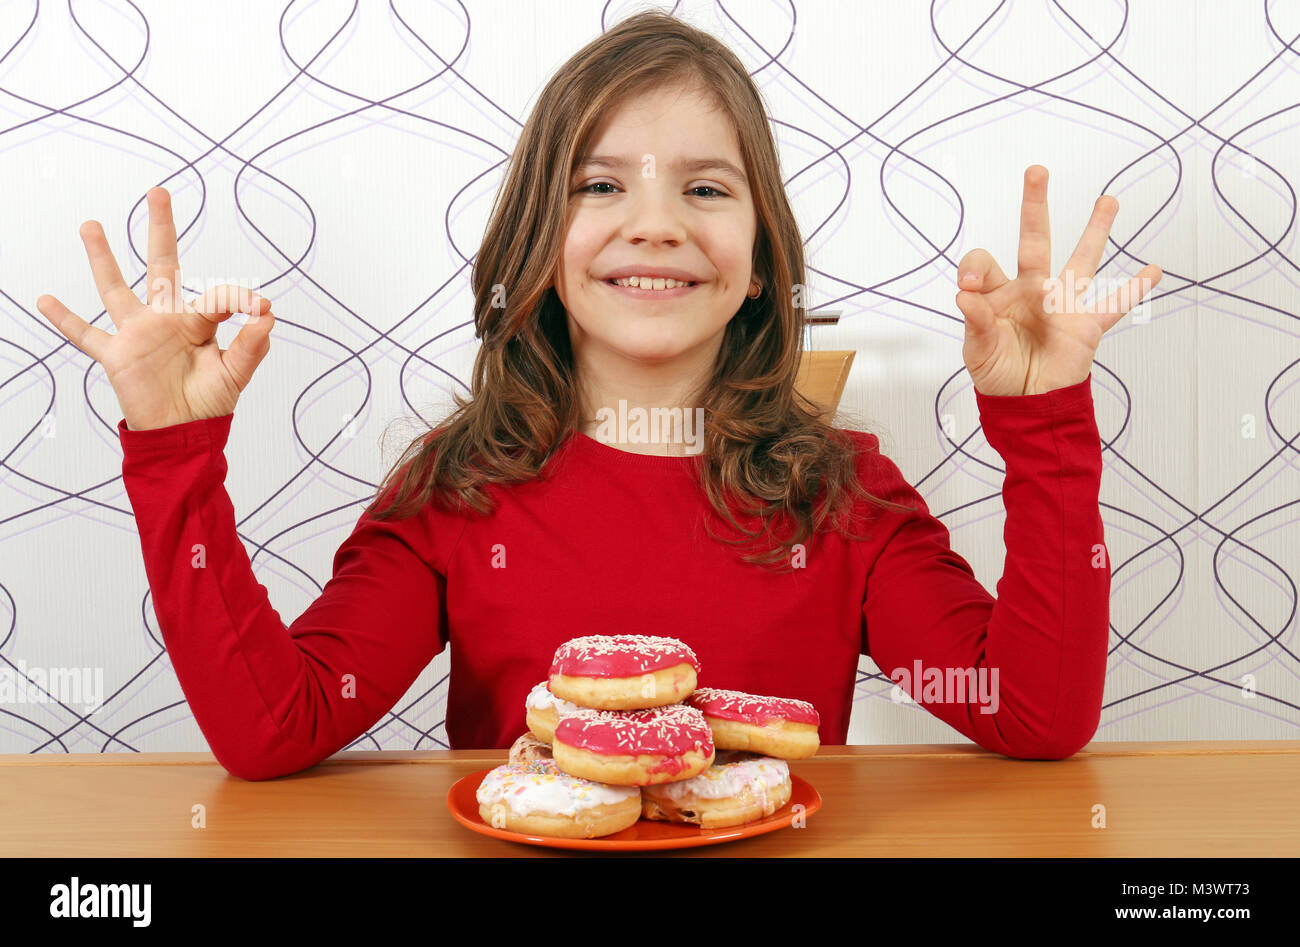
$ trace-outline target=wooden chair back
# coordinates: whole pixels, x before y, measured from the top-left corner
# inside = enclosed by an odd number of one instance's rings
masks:
[[[799,391],[822,407],[822,419],[831,424],[839,404],[855,354],[853,350],[834,350],[830,351],[804,351],[796,384]]]

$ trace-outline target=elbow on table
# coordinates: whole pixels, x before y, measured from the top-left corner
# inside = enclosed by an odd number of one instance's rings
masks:
[[[304,755],[300,754],[255,756],[248,754],[213,753],[217,761],[230,775],[245,781],[260,782],[295,774],[311,768],[324,759],[324,755]]]
[[[1062,760],[1073,756],[1090,742],[1096,730],[1096,726],[1086,731],[1063,732],[1052,736],[1031,746],[1019,747],[1009,747],[1000,751],[1009,758],[1032,760]]]
[[[306,765],[290,767],[262,766],[233,769],[229,767],[225,767],[229,774],[245,781],[256,782],[274,779],[300,772],[316,764],[310,763]]]

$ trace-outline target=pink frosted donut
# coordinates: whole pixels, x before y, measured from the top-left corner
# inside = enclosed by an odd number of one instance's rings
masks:
[[[715,752],[711,731],[702,714],[687,705],[678,703],[663,707],[629,711],[608,711],[585,709],[563,716],[555,728],[552,750],[555,763],[567,774],[611,785],[641,786],[692,778],[712,764]]]
[[[549,689],[554,696],[584,707],[611,710],[643,709],[677,703],[689,696],[695,688],[700,665],[693,651],[681,641],[665,637],[634,635],[596,635],[571,639],[556,650],[549,673]]]
[[[695,690],[688,699],[688,704],[702,713],[711,728],[715,744],[719,749],[742,750],[785,759],[801,759],[814,755],[819,747],[819,714],[810,702],[794,699],[755,695],[737,691],[706,687]]]

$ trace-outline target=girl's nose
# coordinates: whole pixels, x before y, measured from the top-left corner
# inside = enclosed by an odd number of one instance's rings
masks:
[[[622,237],[632,243],[643,241],[654,243],[681,243],[686,237],[686,228],[677,203],[678,195],[665,184],[651,178],[638,181],[625,204],[626,216],[622,224]]]

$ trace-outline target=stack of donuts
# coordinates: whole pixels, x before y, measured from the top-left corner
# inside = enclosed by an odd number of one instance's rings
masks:
[[[658,636],[600,635],[571,639],[556,650],[547,679],[534,687],[525,700],[527,730],[510,749],[510,761],[486,774],[476,794],[481,818],[494,827],[522,833],[589,839],[621,831],[642,818],[695,824],[707,829],[737,825],[769,816],[790,800],[791,784],[787,760],[811,757],[819,747],[819,715],[809,702],[697,686],[701,665],[692,650],[680,640]]]

